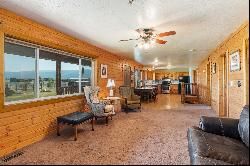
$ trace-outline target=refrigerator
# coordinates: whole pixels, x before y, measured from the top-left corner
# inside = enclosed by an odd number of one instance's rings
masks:
[[[178,89],[178,93],[181,94],[181,82],[188,83],[190,83],[190,76],[179,76],[179,82]]]

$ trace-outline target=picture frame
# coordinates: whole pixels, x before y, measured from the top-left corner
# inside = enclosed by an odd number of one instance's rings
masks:
[[[216,63],[213,63],[212,66],[212,73],[215,74],[216,72]]]
[[[101,76],[101,78],[107,78],[107,71],[108,73],[107,69],[107,65],[103,64],[101,64],[101,69],[100,67],[101,72],[100,70]]]
[[[238,50],[230,54],[230,72],[239,71],[240,69],[240,51]]]

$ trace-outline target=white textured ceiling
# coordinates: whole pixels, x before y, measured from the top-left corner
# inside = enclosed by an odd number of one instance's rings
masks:
[[[192,67],[197,65],[221,42],[231,33],[245,21],[249,19],[249,0],[135,0],[131,6],[127,0],[0,0],[0,6],[16,13],[34,20],[80,39],[81,39],[114,53],[132,58],[145,65],[153,65],[156,57],[160,66],[164,67],[166,66],[179,68]],[[141,28],[148,28],[153,27],[158,33],[172,30],[176,31],[176,35],[163,38],[168,41],[166,45],[156,45],[156,47],[146,50],[134,48],[136,41],[122,42],[117,42],[121,39],[137,38],[138,34],[134,29]],[[190,49],[196,49],[191,53]]]

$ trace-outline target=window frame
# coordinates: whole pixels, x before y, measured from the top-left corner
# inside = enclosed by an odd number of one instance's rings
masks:
[[[31,99],[27,99],[14,101],[10,101],[6,102],[5,98],[5,87],[4,90],[4,105],[9,106],[7,105],[18,104],[33,102],[46,100],[63,98],[66,97],[79,96],[84,94],[84,92],[82,92],[81,86],[82,68],[81,59],[88,60],[91,62],[91,80],[90,84],[92,87],[95,80],[94,74],[95,66],[93,65],[96,61],[92,58],[87,57],[82,55],[79,55],[67,52],[60,50],[31,43],[12,38],[8,37],[5,36],[4,41],[4,43],[8,42],[6,43],[14,44],[35,49],[35,70],[36,74],[35,81],[36,86],[35,91],[35,98]],[[39,56],[40,50],[59,54],[71,57],[77,58],[79,61],[79,79],[78,77],[79,85],[79,91],[78,93],[70,94],[59,95],[44,97],[40,97],[39,92],[40,94],[39,87]],[[4,78],[3,83],[4,88],[5,86],[5,75],[4,77],[5,71],[5,59],[3,65],[4,70],[3,77]]]

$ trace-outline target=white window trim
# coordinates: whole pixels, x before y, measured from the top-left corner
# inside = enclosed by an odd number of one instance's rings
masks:
[[[94,62],[94,59],[75,54],[70,53],[55,49],[54,49],[31,43],[7,37],[5,37],[5,41],[3,42],[6,42],[23,46],[36,49],[35,50],[35,66],[36,76],[35,81],[36,85],[35,94],[35,98],[31,99],[27,99],[15,101],[10,101],[6,102],[5,99],[5,95],[4,98],[4,105],[20,104],[46,100],[63,98],[67,97],[78,96],[84,95],[84,92],[82,92],[81,87],[81,79],[82,67],[81,60],[83,59],[92,61],[91,62],[91,85],[92,87],[95,80],[94,79],[94,75],[93,77],[95,67],[93,66]],[[79,93],[69,94],[52,96],[44,97],[40,97],[39,93],[39,51],[41,50],[46,51],[72,57],[80,59],[79,60]],[[4,81],[4,87],[5,85],[5,79]]]
[[[36,98],[39,98],[40,97],[39,84],[39,48],[36,48],[35,51],[35,59],[36,57],[35,61],[36,65],[35,64],[36,77],[35,81],[36,85],[35,94]]]

